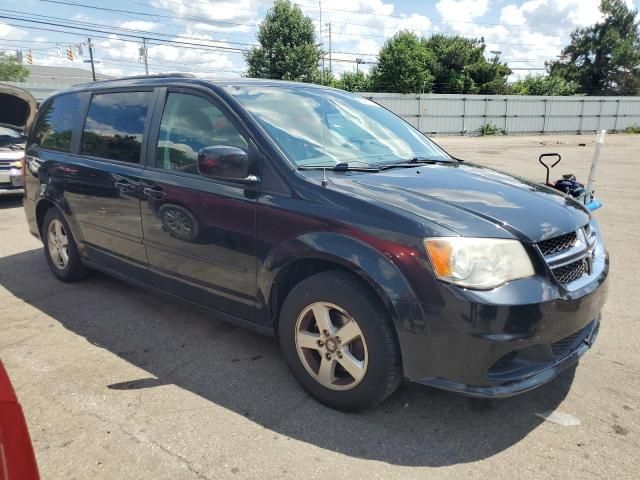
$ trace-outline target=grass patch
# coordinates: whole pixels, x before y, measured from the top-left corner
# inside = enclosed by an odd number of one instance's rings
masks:
[[[640,126],[639,126],[635,124],[633,125],[629,126],[623,131],[628,134],[640,134]]]
[[[490,124],[485,124],[478,128],[477,132],[482,136],[500,135],[504,134],[504,130],[499,128],[494,125]]]

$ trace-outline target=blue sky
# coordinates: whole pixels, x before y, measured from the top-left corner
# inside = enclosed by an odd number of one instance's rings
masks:
[[[149,72],[186,71],[209,77],[236,77],[245,71],[242,51],[255,43],[256,26],[272,3],[268,0],[87,0],[2,0],[0,11],[0,17],[0,50],[31,50],[36,64],[90,68],[84,61],[88,58],[86,47],[79,57],[70,62],[65,55],[66,47],[86,41],[87,35],[93,38],[99,72],[112,75],[142,74],[144,70],[138,59],[143,36],[149,37]],[[334,73],[355,69],[355,58],[373,63],[376,53],[385,40],[402,28],[427,36],[435,32],[485,38],[489,51],[497,51],[514,70],[514,78],[530,72],[541,72],[545,60],[553,59],[567,43],[571,30],[592,23],[599,19],[598,0],[408,0],[395,2],[380,0],[322,0],[322,35],[319,26],[319,8],[317,0],[298,0],[298,5],[314,20],[319,39],[328,51],[328,24],[331,23]],[[80,29],[70,32],[68,25],[98,29],[105,32],[88,32]],[[626,0],[629,5],[640,6],[640,0]],[[44,23],[30,24],[17,18],[24,18]],[[207,49],[198,48],[194,43],[209,45]],[[183,43],[167,44],[166,40]],[[360,68],[370,68],[369,62]]]

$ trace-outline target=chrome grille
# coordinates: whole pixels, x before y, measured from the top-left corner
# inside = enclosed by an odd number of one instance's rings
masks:
[[[564,266],[558,267],[552,270],[556,278],[560,283],[564,284],[578,279],[584,275],[586,271],[586,263],[584,259],[583,259]]]
[[[540,242],[538,245],[543,255],[548,256],[558,254],[566,251],[575,246],[577,239],[577,232],[572,232],[567,234],[563,235]]]
[[[0,171],[6,170],[10,170],[12,167],[10,167],[10,164],[14,162],[16,160],[8,160],[0,159]]]
[[[589,225],[587,225],[580,230],[539,242],[537,245],[545,259],[557,281],[562,284],[567,284],[579,279],[582,277],[591,273],[592,259],[592,254],[597,240]]]

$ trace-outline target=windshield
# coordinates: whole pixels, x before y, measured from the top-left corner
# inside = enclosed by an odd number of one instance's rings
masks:
[[[323,166],[332,167],[340,163],[352,164],[356,166],[373,166],[397,162],[405,162],[416,158],[428,160],[450,160],[449,156],[436,145],[406,122],[377,104],[361,97],[343,91],[301,86],[269,86],[250,85],[246,86],[230,86],[226,88],[261,125],[291,161],[300,167],[309,166]]]

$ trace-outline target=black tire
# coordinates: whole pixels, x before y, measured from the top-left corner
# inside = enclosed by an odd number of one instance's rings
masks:
[[[382,302],[360,278],[348,272],[335,270],[318,273],[304,280],[294,287],[285,299],[280,315],[279,328],[279,339],[283,354],[293,374],[302,386],[316,399],[327,406],[344,411],[361,411],[376,406],[395,391],[402,381],[401,357],[392,326]],[[309,306],[319,302],[325,302],[340,307],[356,322],[365,340],[368,359],[365,373],[359,383],[347,390],[334,390],[325,386],[310,373],[298,353],[296,342],[298,319]]]
[[[51,271],[55,277],[64,282],[74,282],[82,280],[88,275],[88,268],[82,264],[81,257],[71,231],[64,217],[57,208],[53,207],[46,212],[42,227],[41,235],[44,245],[45,255]],[[60,267],[52,257],[49,243],[50,239],[48,232],[51,225],[54,220],[61,223],[68,242],[67,246],[68,258],[65,267]]]

